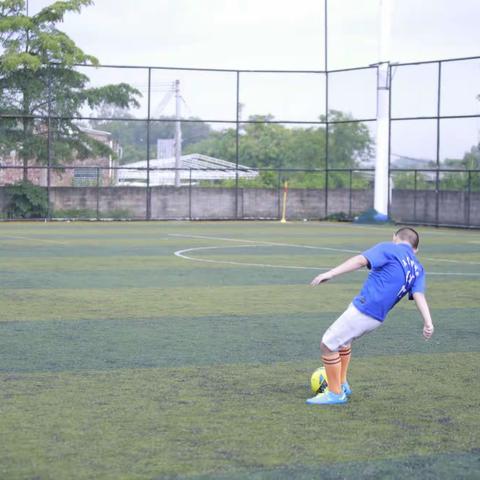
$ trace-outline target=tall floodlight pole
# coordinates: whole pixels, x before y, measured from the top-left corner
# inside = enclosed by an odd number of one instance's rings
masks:
[[[176,120],[175,125],[175,186],[178,187],[180,186],[180,178],[181,156],[182,147],[181,144],[182,140],[181,127],[181,114],[180,107],[181,109],[180,86],[180,81],[176,79],[175,84],[175,95],[176,105],[175,116]]]
[[[374,207],[377,212],[383,215],[388,215],[389,189],[389,130],[390,126],[389,117],[390,89],[389,67],[390,53],[391,19],[394,0],[380,0],[380,24],[379,47],[379,60],[377,78],[377,141],[375,171],[374,202]]]

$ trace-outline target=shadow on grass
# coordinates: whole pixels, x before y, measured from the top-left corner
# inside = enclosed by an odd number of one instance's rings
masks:
[[[425,456],[411,456],[399,459],[387,459],[379,461],[336,463],[329,465],[309,465],[253,471],[233,472],[217,475],[205,475],[174,478],[187,478],[191,480],[238,480],[247,478],[251,480],[303,480],[320,479],[324,480],[367,479],[396,479],[407,478],[411,480],[419,479],[424,480],[455,479],[480,479],[480,449],[474,449],[470,453],[444,454]]]

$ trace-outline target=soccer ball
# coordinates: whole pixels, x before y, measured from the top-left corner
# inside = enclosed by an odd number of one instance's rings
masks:
[[[326,372],[324,367],[320,367],[312,373],[310,382],[312,391],[314,394],[323,393],[328,386]]]

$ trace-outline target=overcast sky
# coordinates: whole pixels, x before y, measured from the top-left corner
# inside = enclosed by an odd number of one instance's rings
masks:
[[[102,63],[117,64],[145,64],[157,66],[176,66],[253,69],[324,69],[324,0],[96,0],[94,5],[85,8],[81,14],[68,15],[62,28],[87,52],[96,55]],[[480,0],[393,0],[391,61],[409,61],[480,55]],[[329,68],[337,68],[366,65],[378,61],[378,26],[379,0],[328,0]],[[34,12],[52,1],[47,0],[29,0],[30,11]]]
[[[324,0],[97,0],[79,14],[69,14],[60,28],[72,37],[85,52],[95,55],[103,64],[242,69],[292,69],[323,70],[325,66],[324,45]],[[480,55],[480,0],[393,0],[390,62],[405,62],[474,56]],[[335,69],[369,65],[379,60],[379,0],[328,0],[328,69]],[[322,92],[322,77],[245,75],[241,79],[241,102],[245,105],[244,118],[253,113],[270,113],[283,120],[317,120],[325,106],[322,93],[315,98],[314,91]],[[186,74],[155,72],[152,79],[153,88],[152,109],[157,110],[165,93],[165,83],[179,77],[181,81],[185,113],[218,120],[235,118],[235,78],[233,74],[195,76],[195,82]],[[331,83],[331,107],[351,111],[358,119],[375,117],[375,76],[373,71],[361,73],[355,78],[337,75]],[[480,61],[446,71],[443,109],[454,114],[478,114],[480,102],[474,99],[480,88]],[[398,75],[398,85],[404,84],[404,91],[414,93],[409,100],[397,95],[393,107],[405,115],[435,115],[436,68],[432,67],[409,73],[406,69]],[[411,152],[404,148],[403,153],[431,157],[436,145],[434,125],[397,127],[411,132]],[[464,137],[455,142],[444,141],[445,156],[459,155],[478,140],[479,120],[473,119],[465,122],[460,132],[450,126],[455,137]],[[123,71],[121,77],[146,92],[146,78],[137,72]],[[29,0],[29,13],[33,14],[52,0]],[[112,80],[113,73],[100,72],[90,77],[100,83]],[[161,114],[172,114],[172,101]],[[466,112],[455,110],[456,105],[465,106]],[[403,133],[392,136],[402,143]]]

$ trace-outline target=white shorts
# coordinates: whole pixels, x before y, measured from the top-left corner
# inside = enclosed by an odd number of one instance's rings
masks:
[[[351,303],[346,311],[327,329],[321,341],[332,351],[338,351],[339,348],[345,345],[349,345],[352,341],[377,328],[383,323],[362,313]]]

